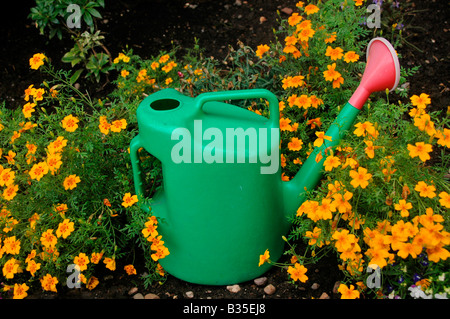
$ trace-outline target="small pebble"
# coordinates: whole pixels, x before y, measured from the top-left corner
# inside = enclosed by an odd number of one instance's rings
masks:
[[[152,293],[149,293],[145,295],[144,299],[159,299],[161,298],[157,295]]]
[[[330,299],[329,295],[325,292],[323,292],[319,298],[320,299]]]
[[[136,293],[137,293],[138,289],[137,287],[135,287],[131,288],[128,292],[128,295],[132,295]]]
[[[311,289],[316,290],[321,286],[317,283],[313,283],[313,286],[312,284]]]
[[[227,286],[227,290],[231,292],[232,293],[236,293],[240,291],[241,289],[239,285],[238,284],[234,284],[236,285]]]
[[[337,281],[334,285],[333,289],[333,293],[336,294],[338,293],[338,289],[340,285],[340,281]]]
[[[134,299],[144,299],[144,296],[140,293],[138,293],[134,295],[133,298]]]
[[[186,297],[187,298],[192,299],[194,297],[194,293],[192,291],[188,291],[185,293]]]
[[[267,277],[262,277],[254,279],[254,283],[258,286],[262,286],[262,285],[266,284],[267,280]]]
[[[264,288],[264,292],[268,295],[273,295],[271,294],[275,293],[276,289],[274,285],[270,284],[268,285]]]

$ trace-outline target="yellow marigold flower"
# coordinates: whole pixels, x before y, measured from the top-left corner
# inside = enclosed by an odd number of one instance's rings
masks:
[[[322,105],[323,104],[323,100],[319,98],[314,95],[311,95],[309,98],[312,108],[313,107],[317,109],[319,105]],[[319,118],[318,118],[319,120],[321,119]]]
[[[100,116],[99,120],[100,124],[99,123],[99,128],[101,132],[102,133],[106,135],[108,134],[111,127],[111,124],[108,123],[106,119],[106,116]]]
[[[25,101],[29,101],[29,97],[32,96],[34,96],[35,92],[36,89],[33,86],[35,85],[31,84],[28,88],[24,90],[25,94],[24,99]]]
[[[78,118],[75,117],[71,115],[67,115],[61,122],[62,126],[65,130],[69,132],[73,132],[78,128],[78,124],[77,123],[79,122]]]
[[[40,279],[41,285],[44,290],[47,291],[57,292],[56,285],[58,283],[58,279],[57,278],[50,275],[51,274],[47,274],[42,278]]]
[[[259,263],[258,265],[259,267],[266,262],[270,262],[270,255],[268,250],[266,249],[263,255],[260,255]]]
[[[335,70],[336,66],[336,63],[331,64],[333,65],[327,65],[327,70],[323,72],[324,77],[326,81],[331,81],[329,82],[336,80],[341,77],[341,74],[337,71]]]
[[[14,130],[13,135],[11,138],[10,144],[13,144],[15,140],[19,138],[21,135],[21,133],[16,131],[15,132]]]
[[[304,109],[308,109],[311,105],[311,101],[309,97],[307,95],[303,94],[301,96],[296,98],[294,104],[300,108],[303,107]]]
[[[435,135],[438,139],[437,143],[448,148],[450,148],[450,129],[443,128],[443,132],[441,131],[436,132],[436,135]]]
[[[444,248],[444,244],[441,243],[433,247],[427,248],[426,252],[427,250],[428,259],[436,263],[438,263],[441,259],[444,260],[445,260],[450,257],[450,252]]]
[[[436,190],[434,186],[432,185],[428,185],[424,182],[423,181],[419,181],[416,185],[414,189],[420,193],[418,194],[422,197],[434,198],[436,195],[435,190]]]
[[[151,255],[151,258],[155,261],[165,258],[166,256],[170,254],[168,249],[164,245],[160,245],[155,248],[157,249],[155,253]]]
[[[91,277],[86,285],[86,288],[90,290],[94,289],[100,282],[99,281],[97,277],[91,276]]]
[[[62,165],[61,156],[59,153],[55,153],[53,154],[49,154],[46,161],[48,168],[53,175],[59,168]]]
[[[89,264],[89,259],[84,253],[80,253],[79,255],[74,258],[74,265],[75,263],[78,267],[79,266],[80,271],[83,271],[87,269],[87,265]]]
[[[314,36],[315,32],[312,28],[308,27],[309,28],[303,28],[298,34],[298,38],[300,41],[304,41],[306,42],[311,38]]]
[[[0,186],[8,186],[14,183],[15,176],[15,172],[13,171],[9,168],[8,168],[0,171]]]
[[[341,84],[345,83],[344,82],[344,78],[341,76],[339,77],[335,80],[332,83],[333,88],[339,88]]]
[[[116,267],[116,263],[114,258],[112,258],[106,257],[108,258],[104,258],[104,264],[107,266],[105,267],[111,270],[111,271],[115,271]]]
[[[303,141],[295,137],[293,137],[288,144],[288,149],[292,151],[297,151],[301,150],[303,143]]]
[[[270,47],[268,45],[264,44],[265,45],[261,45],[257,46],[256,55],[260,58],[262,58],[262,55],[270,50]]]
[[[301,56],[301,54],[300,52],[295,46],[291,45],[290,46],[286,46],[283,50],[284,53],[291,53],[295,59]]]
[[[37,105],[34,103],[27,102],[24,106],[23,105],[22,111],[24,115],[25,118],[29,118],[31,117],[31,113],[32,113],[36,110],[33,108]]]
[[[340,159],[338,157],[330,155],[331,156],[328,156],[324,162],[325,171],[330,171],[334,168],[335,168],[342,164],[341,163]]]
[[[359,57],[359,55],[355,53],[357,52],[352,51],[348,51],[344,56],[344,61],[347,63],[354,62],[358,61]]]
[[[371,122],[365,121],[367,122],[362,123],[360,122],[355,125],[355,127],[357,127],[357,129],[355,129],[353,133],[358,136],[366,136],[367,134],[367,133],[373,136],[376,135],[376,131],[375,128]]]
[[[99,253],[93,252],[91,255],[91,262],[95,264],[98,264],[101,259],[103,256],[103,252]]]
[[[410,144],[406,145],[409,152],[410,157],[413,158],[418,156],[423,162],[430,159],[430,155],[429,154],[432,150],[432,145],[430,144],[426,144],[423,142],[419,142],[415,143],[415,146]]]
[[[419,130],[424,131],[430,136],[434,136],[435,133],[436,135],[436,130],[434,126],[434,122],[431,119],[429,114],[423,114],[414,118],[414,124]]]
[[[33,166],[29,172],[30,177],[39,181],[44,175],[48,173],[49,169],[47,163],[45,162],[41,162],[39,163],[33,165]]]
[[[166,54],[162,56],[161,56],[159,60],[159,63],[163,63],[167,62],[170,58],[171,57],[167,54]]]
[[[65,189],[66,190],[70,189],[70,190],[75,188],[76,186],[77,188],[77,183],[79,183],[81,181],[79,177],[77,175],[73,174],[74,175],[68,175],[70,176],[66,177],[63,183],[63,185]]]
[[[126,129],[127,123],[125,119],[120,119],[122,120],[116,120],[111,123],[110,128],[112,132],[119,132],[123,129]]]
[[[7,159],[8,163],[9,164],[15,165],[13,164],[15,164],[15,160],[14,159],[16,155],[16,153],[10,150],[11,151],[9,151],[7,156],[3,156]]]
[[[19,268],[19,264],[18,264],[16,259],[15,258],[11,258],[5,263],[2,270],[4,278],[7,279],[12,279],[17,272],[18,274]]]
[[[318,138],[315,140],[313,145],[317,147],[321,147],[325,140],[332,141],[332,138],[330,136],[326,136],[325,133],[326,132],[320,131],[319,132],[315,132],[315,134]]]
[[[334,49],[330,46],[328,46],[326,50],[326,51],[325,55],[330,57],[332,61],[333,60],[337,60],[342,58],[343,54],[343,49],[339,47],[334,48]]]
[[[289,118],[282,118],[284,117],[280,118],[280,130],[283,131],[292,131],[292,126],[290,125],[291,121]]]
[[[439,193],[440,200],[439,201],[442,206],[448,208],[450,208],[450,194],[447,194],[449,193],[442,191],[444,192]]]
[[[16,236],[12,236],[4,239],[3,246],[4,244],[3,248],[6,253],[9,254],[15,255],[20,253],[20,248],[21,248],[20,244],[20,240],[15,237]]]
[[[156,70],[159,66],[160,64],[158,62],[154,61],[155,62],[152,62],[151,66],[152,70]]]
[[[307,5],[304,9],[304,10],[307,15],[313,14],[319,11],[319,8],[313,4],[311,4]]]
[[[57,243],[57,239],[55,235],[53,235],[53,229],[48,229],[42,234],[40,240],[42,245],[47,248],[55,247],[56,243]]]
[[[355,6],[361,6],[365,0],[354,0],[355,2]]]
[[[360,294],[358,290],[355,290],[353,285],[350,285],[350,288],[348,287],[344,284],[340,284],[339,289],[338,287],[338,292],[341,293],[341,299],[356,299],[360,297]]]
[[[45,90],[43,88],[39,88],[34,91],[34,100],[35,102],[43,100],[43,95],[45,92]]]
[[[299,281],[304,283],[305,282],[309,279],[308,278],[305,274],[307,272],[307,268],[306,268],[298,263],[295,263],[294,266],[295,267],[289,266],[287,271],[290,275],[293,280],[295,281],[299,280]]]
[[[138,202],[138,200],[137,195],[133,195],[132,197],[131,193],[126,193],[123,197],[122,201],[123,199],[122,206],[125,207],[129,207],[133,205],[134,203]]]
[[[365,149],[365,151],[366,155],[370,158],[374,158],[374,152],[375,146],[373,146],[373,142],[371,141],[364,141],[367,146]]]
[[[27,267],[26,270],[29,271],[33,278],[36,272],[36,271],[40,269],[41,263],[37,263],[33,260],[31,260],[27,263]]]
[[[60,136],[55,140],[48,145],[47,149],[50,154],[55,154],[53,153],[61,152],[66,145],[67,145],[67,141],[64,137]]]
[[[320,236],[322,231],[320,228],[316,227],[314,227],[313,231],[307,231],[305,234],[305,238],[309,238],[308,244],[311,246],[316,244],[318,239]],[[323,246],[323,244],[322,242],[319,246],[319,247]]]
[[[302,17],[298,14],[300,13],[294,12],[288,19],[288,23],[290,26],[294,26],[298,24],[302,19]]]
[[[353,187],[356,188],[359,186],[364,189],[365,188],[366,188],[369,183],[368,181],[372,176],[372,174],[366,172],[368,170],[362,167],[358,167],[358,171],[354,170],[351,170],[349,174],[351,178],[352,176],[352,181],[350,182]]]
[[[420,96],[414,95],[410,98],[412,105],[416,106],[423,109],[426,108],[427,105],[431,103],[431,101],[428,94],[422,93],[421,92]]]
[[[409,216],[409,212],[408,210],[412,208],[412,204],[408,202],[408,204],[405,199],[404,201],[403,199],[398,201],[400,202],[399,203],[394,205],[395,210],[399,210],[402,217],[406,217]]]
[[[294,36],[288,36],[286,37],[285,38],[285,45],[287,46],[291,45],[295,45],[297,43],[298,39]]]
[[[27,297],[28,295],[26,291],[28,291],[29,288],[25,283],[21,284],[17,284],[17,282],[14,286],[13,295],[13,299],[23,299]]]
[[[418,254],[422,252],[423,247],[414,243],[400,243],[399,246],[399,250],[397,251],[397,255],[404,259],[406,259],[410,254],[412,258],[416,258]]]
[[[329,43],[333,43],[336,39],[336,32],[333,32],[328,38],[323,41],[327,44]]]
[[[124,266],[124,269],[128,275],[135,275],[137,274],[136,270],[132,264]]]
[[[35,70],[40,69],[38,68],[44,64],[44,60],[46,57],[44,54],[40,53],[35,53],[32,58],[29,59],[29,63],[31,68]]]
[[[125,78],[129,75],[129,71],[128,71],[124,69],[121,71],[121,75],[124,79]]]
[[[64,239],[68,237],[74,230],[74,223],[72,222],[68,219],[64,219],[64,221],[60,223],[59,222],[58,228],[56,232],[57,237],[63,237]]]

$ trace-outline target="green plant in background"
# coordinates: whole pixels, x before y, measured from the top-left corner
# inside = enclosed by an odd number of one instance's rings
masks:
[[[104,36],[100,34],[100,30],[97,30],[96,19],[102,18],[101,14],[96,8],[104,7],[104,0],[99,0],[93,1],[85,0],[71,1],[59,1],[37,0],[35,7],[31,8],[31,12],[29,16],[36,24],[42,34],[48,33],[50,39],[56,35],[61,41],[64,32],[70,34],[75,43],[74,47],[62,57],[62,61],[71,64],[72,68],[77,65],[83,66],[74,72],[71,79],[71,83],[75,83],[85,69],[87,71],[84,77],[100,82],[101,74],[107,74],[111,69],[111,55],[108,50],[103,44]]]
[[[0,168],[0,264],[4,277],[4,288],[17,298],[24,297],[29,286],[54,291],[66,283],[68,264],[80,266],[82,281],[91,289],[99,282],[94,276],[100,262],[110,269],[143,253],[148,273],[143,279],[146,286],[166,278],[157,260],[169,254],[158,231],[157,220],[151,216],[145,216],[135,203],[128,146],[137,129],[135,111],[143,97],[168,86],[192,97],[208,91],[254,88],[267,88],[279,97],[280,114],[282,179],[287,180],[294,175],[357,86],[364,67],[364,51],[372,35],[378,35],[389,27],[394,45],[400,45],[401,30],[384,21],[382,30],[371,30],[361,22],[366,13],[367,0],[297,2],[297,8],[288,19],[281,19],[273,42],[251,48],[240,42],[222,62],[204,55],[198,44],[183,57],[178,57],[176,48],[145,60],[126,49],[109,63],[109,52],[90,54],[101,46],[102,37],[95,28],[77,36],[77,44],[64,58],[74,66],[84,65],[91,76],[101,82],[100,74],[109,67],[117,71],[116,88],[108,97],[95,101],[73,85],[82,72],[55,70],[41,53],[30,59],[31,68],[43,70],[50,78],[39,87],[32,85],[25,89],[23,106],[13,111],[1,106],[0,138],[2,142]],[[354,128],[335,150],[328,151],[325,163],[325,176],[318,188],[310,192],[307,200],[299,209],[287,241],[286,253],[291,262],[275,264],[285,269],[294,284],[308,281],[308,266],[326,256],[335,255],[344,279],[339,291],[343,298],[440,298],[449,293],[448,263],[450,190],[448,179],[450,137],[448,112],[426,112],[431,102],[427,94],[408,96],[407,89],[400,86],[418,69],[402,69],[399,88],[395,92],[374,94],[356,120]],[[66,2],[44,8],[45,1],[37,1],[33,19],[52,30],[63,26],[53,19],[64,16]],[[140,154],[149,195],[161,186],[161,163],[143,150]],[[269,115],[265,100],[248,104],[242,100],[240,106],[264,116]],[[268,250],[261,257],[260,263],[271,262]],[[132,275],[134,267],[130,264],[123,270]],[[387,11],[382,11],[381,19],[388,19]],[[392,5],[396,1],[385,1],[383,5]],[[46,12],[46,19],[37,12]]]

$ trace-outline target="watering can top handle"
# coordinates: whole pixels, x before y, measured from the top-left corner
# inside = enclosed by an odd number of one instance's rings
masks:
[[[242,90],[221,91],[202,93],[195,98],[195,104],[197,109],[202,110],[205,103],[215,101],[236,100],[251,99],[262,98],[266,99],[269,103],[269,109],[270,113],[269,120],[271,127],[279,127],[279,105],[277,97],[273,93],[268,90],[264,89],[246,89]]]

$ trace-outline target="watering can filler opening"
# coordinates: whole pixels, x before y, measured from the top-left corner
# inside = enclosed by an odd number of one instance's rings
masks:
[[[368,44],[366,68],[360,84],[354,93],[325,134],[332,137],[332,141],[313,151],[292,180],[284,183],[281,179],[279,144],[279,109],[277,97],[266,89],[254,89],[203,93],[194,98],[186,96],[173,89],[164,89],[149,96],[142,101],[137,110],[139,133],[130,143],[130,152],[136,194],[143,213],[152,214],[158,218],[158,230],[170,254],[159,261],[164,270],[175,277],[192,283],[212,285],[229,285],[253,279],[265,273],[271,266],[267,263],[258,267],[259,257],[267,249],[273,262],[278,260],[284,251],[284,242],[282,238],[289,230],[292,218],[305,198],[305,190],[312,190],[321,179],[325,157],[319,162],[314,161],[318,153],[324,153],[326,147],[336,147],[344,133],[352,126],[356,117],[371,93],[387,89],[394,90],[399,82],[400,68],[397,56],[391,44],[383,38],[375,38]],[[138,153],[141,147],[161,161],[163,174],[163,186],[151,199],[145,198],[143,180]],[[266,118],[247,110],[222,101],[265,98],[269,105],[270,117]]]

